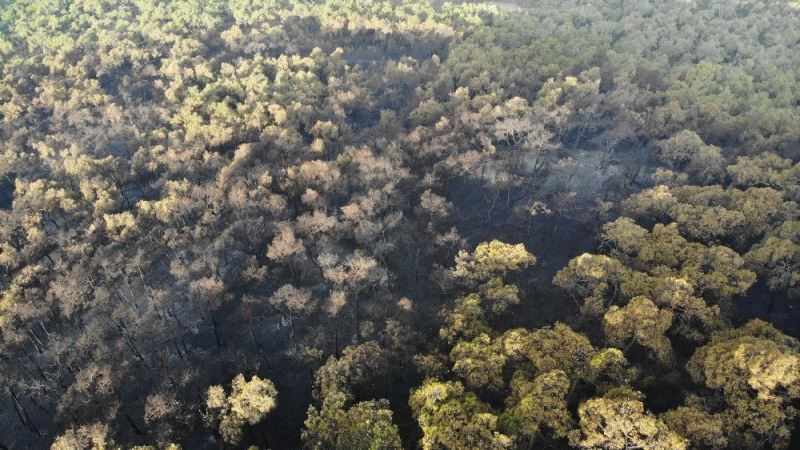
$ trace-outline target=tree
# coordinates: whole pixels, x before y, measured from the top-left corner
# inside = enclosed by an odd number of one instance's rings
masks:
[[[376,342],[372,341],[345,349],[339,358],[332,357],[315,373],[314,398],[320,406],[310,406],[302,435],[304,443],[311,449],[347,448],[375,450],[396,449],[402,448],[397,428],[392,421],[392,412],[387,401],[383,399],[358,402],[353,404],[358,386],[384,374],[388,368],[387,354]]]
[[[278,224],[278,231],[267,249],[267,257],[278,262],[289,262],[290,266],[293,260],[304,256],[305,252],[305,248],[303,240],[297,238],[290,224],[286,223]]]
[[[429,232],[434,232],[438,226],[446,221],[452,213],[454,207],[452,203],[446,200],[446,198],[434,193],[428,188],[420,196],[420,200],[419,209],[421,213],[427,216]]]
[[[335,448],[361,450],[398,450],[402,448],[398,430],[392,421],[392,413],[388,401],[383,399],[359,402],[349,408],[345,408],[346,401],[344,395],[340,392],[335,392],[328,395],[325,399],[321,409],[310,408],[302,435],[303,441],[308,448],[316,450]]]
[[[786,222],[775,235],[769,236],[754,246],[750,250],[744,257],[751,267],[761,276],[765,278],[767,285],[771,291],[781,291],[800,284],[800,242],[800,222]]]
[[[354,335],[357,341],[361,336],[361,315],[360,306],[362,293],[376,288],[388,281],[388,274],[385,268],[380,265],[376,259],[361,250],[357,250],[341,262],[338,256],[328,253],[321,255],[319,259],[324,278],[334,284],[335,288],[331,296],[333,300],[339,309],[346,303],[348,299],[352,299],[355,330]]]
[[[660,309],[647,297],[640,296],[632,299],[623,307],[611,306],[604,317],[604,329],[606,336],[611,344],[628,350],[635,342],[652,351],[657,360],[666,363],[672,361],[672,346],[666,334],[672,324],[673,316],[670,311]]]
[[[473,388],[489,388],[498,390],[502,388],[504,383],[503,376],[503,371],[505,364],[505,356],[500,350],[499,345],[486,334],[481,334],[469,341],[459,341],[451,351],[450,357],[453,362],[453,371],[464,379],[467,385]]]
[[[289,321],[292,335],[294,335],[294,318],[306,313],[313,308],[312,293],[306,289],[299,289],[290,284],[286,284],[277,289],[269,299],[269,303],[286,317]]]
[[[557,438],[566,438],[573,427],[573,421],[567,403],[567,398],[572,385],[568,376],[564,371],[556,369],[541,374],[529,381],[523,372],[517,372],[511,382],[512,394],[506,401],[507,407],[502,418],[504,425],[510,432],[511,436],[522,436],[531,441],[548,430]]]
[[[507,244],[497,240],[479,244],[471,254],[461,250],[456,258],[456,264],[453,272],[454,276],[470,281],[486,281],[494,276],[503,276],[509,272],[535,264],[536,258],[526,250],[523,244]]]
[[[156,442],[167,446],[175,436],[179,426],[185,425],[189,416],[183,409],[183,406],[173,392],[161,392],[148,396],[145,402],[144,417],[144,422],[151,432],[156,438]]]
[[[671,429],[688,439],[693,448],[718,449],[728,448],[729,441],[725,429],[725,417],[720,414],[709,413],[702,404],[696,404],[695,397],[687,400],[688,405],[679,407],[664,413],[663,420]]]
[[[461,299],[457,300],[454,309],[445,315],[444,323],[439,332],[440,337],[449,343],[454,343],[460,339],[470,340],[491,331],[486,321],[485,313],[480,295],[473,293]]]
[[[97,423],[80,427],[76,429],[70,429],[55,439],[51,446],[51,450],[102,450],[113,445],[113,441],[109,441],[108,436],[108,425]]]
[[[246,424],[254,425],[261,421],[266,415],[276,407],[277,391],[271,381],[254,375],[250,381],[246,381],[243,375],[239,374],[232,381],[230,394],[226,394],[224,388],[219,385],[209,387],[206,394],[206,405],[208,412],[207,420],[215,424],[225,442],[235,444],[239,442],[242,436],[242,427]]]
[[[646,190],[627,199],[624,203],[626,213],[640,221],[668,223],[674,221],[687,238],[705,243],[733,243],[735,247],[745,249],[776,225],[795,216],[796,203],[784,201],[782,192],[768,187],[751,187],[744,191],[736,188],[716,186],[677,186],[672,188],[661,186]]]
[[[424,450],[445,449],[486,449],[497,450],[511,448],[512,442],[510,438],[498,431],[498,419],[489,406],[482,402],[473,394],[465,391],[463,385],[458,382],[442,382],[434,380],[427,380],[422,386],[412,391],[409,403],[414,415],[423,431],[421,445]]]
[[[771,152],[764,152],[751,157],[743,156],[737,158],[736,163],[728,166],[726,170],[731,177],[733,185],[741,188],[758,187],[768,187],[779,188],[786,186],[792,165],[791,160],[783,158],[776,154]]]
[[[516,157],[517,161],[526,162],[525,158],[528,154],[532,154],[534,158],[529,171],[534,175],[542,169],[547,161],[547,153],[558,146],[551,142],[556,135],[546,128],[544,121],[537,117],[524,98],[515,97],[508,100],[504,104],[494,107],[493,115],[498,118],[494,126],[494,134],[496,139],[503,142],[507,145],[516,148],[521,157]]]
[[[515,285],[509,285],[504,283],[500,277],[494,277],[490,279],[480,288],[482,297],[489,301],[491,305],[491,311],[494,313],[501,313],[506,311],[510,305],[514,305],[520,303],[519,292],[519,288]]]
[[[387,372],[388,366],[387,356],[384,350],[374,341],[370,341],[346,348],[338,358],[331,356],[322,367],[317,370],[314,381],[314,396],[320,404],[329,396],[336,392],[343,393],[348,400],[352,400],[354,387]]]
[[[509,359],[519,360],[524,359],[530,362],[538,374],[556,370],[560,370],[566,372],[572,380],[583,379],[591,379],[593,373],[588,363],[596,351],[590,340],[584,335],[574,331],[568,326],[562,323],[557,323],[552,326],[539,328],[531,332],[523,329],[516,329],[508,331],[500,338],[504,350]]]
[[[784,201],[782,193],[777,190],[766,187],[752,187],[744,191],[734,190],[731,197],[734,208],[742,212],[745,219],[745,228],[746,236],[750,238],[757,238],[764,235],[773,225],[797,216],[796,204]]]
[[[603,232],[601,239],[601,246],[613,256],[618,258],[636,253],[643,244],[647,237],[648,231],[644,228],[636,224],[634,220],[627,217],[621,217],[615,221],[604,224],[602,228]]]
[[[644,408],[640,393],[626,389],[608,392],[605,396],[586,401],[578,409],[580,428],[579,432],[573,433],[570,440],[573,445],[586,449],[599,448],[614,450],[622,450],[637,448],[658,450],[677,449],[687,449],[687,440],[669,429],[665,423]]]
[[[685,168],[692,176],[697,181],[704,184],[709,184],[723,180],[726,162],[719,147],[711,145],[706,145],[697,133],[688,130],[684,130],[670,138],[657,142],[656,146],[660,150],[659,155],[662,161],[669,163],[675,168]]]
[[[655,303],[661,308],[671,311],[674,319],[673,323],[675,331],[692,341],[701,342],[717,326],[720,315],[720,307],[716,305],[709,305],[703,298],[695,296],[693,286],[685,278],[667,277],[643,277],[641,283],[649,288],[646,292],[632,292],[628,295],[650,295]],[[623,290],[631,287],[627,285]],[[637,283],[631,282],[631,286]]]
[[[785,335],[763,321],[752,320],[742,327],[718,332],[713,335],[710,343],[697,349],[687,364],[687,370],[695,381],[718,393],[727,405],[721,412],[724,418],[723,424],[727,435],[749,447],[758,447],[767,443],[778,448],[785,448],[788,444],[794,421],[798,412],[790,404],[800,396],[800,343],[795,339]]]
[[[716,300],[726,300],[735,295],[745,293],[755,280],[755,274],[744,267],[744,260],[733,249],[720,245],[706,246],[702,244],[688,241],[680,234],[677,224],[673,223],[668,225],[656,224],[650,232],[640,236],[639,240],[622,242],[626,238],[624,233],[612,233],[604,235],[604,239],[616,249],[626,248],[627,254],[623,257],[620,252],[620,259],[630,268],[661,276],[668,275],[684,278],[693,285],[696,294]],[[616,227],[606,227],[609,232]]]
[[[571,296],[584,314],[591,316],[599,316],[604,312],[610,302],[614,301],[619,291],[620,285],[627,271],[619,260],[603,255],[596,255],[585,253],[570,260],[567,266],[557,272],[553,279],[554,284],[566,290]],[[583,308],[579,303],[579,299],[585,299]]]

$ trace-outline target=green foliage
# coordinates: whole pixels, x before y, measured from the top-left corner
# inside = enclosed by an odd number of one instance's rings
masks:
[[[259,422],[271,411],[276,407],[277,391],[270,380],[262,379],[254,375],[250,381],[246,381],[243,375],[239,374],[232,381],[230,394],[226,394],[222,386],[210,386],[206,394],[206,406],[210,415],[209,419],[218,423],[218,429],[224,440],[234,445],[240,441],[242,433],[242,427],[246,424],[254,425]]]
[[[531,363],[538,373],[548,372],[554,370],[561,370],[569,374],[571,378],[589,378],[589,368],[587,364],[596,350],[587,337],[573,330],[568,326],[562,323],[557,323],[551,327],[543,327],[529,332],[525,330],[512,330],[504,334],[502,338],[503,348],[510,358],[525,358]]]
[[[754,319],[741,328],[722,331],[714,335],[710,343],[698,349],[687,364],[687,370],[695,381],[719,392],[728,407],[722,411],[725,431],[739,441],[753,447],[769,442],[779,448],[786,448],[791,431],[791,422],[797,413],[790,403],[800,396],[800,343],[795,339],[784,335],[768,324]]]
[[[508,407],[503,416],[505,425],[513,434],[530,438],[538,437],[544,427],[552,431],[554,436],[558,438],[566,438],[573,425],[566,399],[571,387],[571,382],[566,373],[560,370],[552,370],[539,375],[531,381],[526,380],[522,372],[517,373],[511,383],[512,393],[507,401]]]
[[[338,359],[332,356],[328,360],[316,373],[314,387],[314,396],[320,401],[336,393],[344,394],[348,401],[352,396],[352,387],[367,380],[369,376],[374,376],[386,369],[385,353],[376,342],[372,341],[346,348]]]
[[[673,410],[666,412],[663,417],[664,422],[672,429],[689,440],[693,448],[700,448],[719,449],[728,447],[728,437],[725,432],[724,421],[726,419],[719,414],[712,414],[703,409],[702,405],[696,406],[682,406]]]
[[[687,440],[669,429],[665,423],[645,409],[638,392],[621,389],[609,393],[602,397],[588,400],[579,407],[580,433],[574,433],[571,437],[571,442],[579,448],[599,448],[621,450],[632,448],[663,449],[687,449]]]
[[[340,358],[331,357],[316,373],[314,397],[321,406],[310,406],[302,435],[305,445],[312,449],[347,448],[370,450],[385,450],[402,448],[397,426],[393,422],[393,414],[386,399],[354,402],[354,392],[357,387],[373,379],[386,369],[385,352],[376,342],[367,342],[360,345],[346,348]]]
[[[507,244],[498,240],[479,244],[472,253],[461,252],[457,255],[454,276],[470,280],[486,281],[495,276],[500,276],[536,263],[536,258],[526,250],[523,244]]]
[[[483,403],[473,394],[465,391],[460,382],[441,382],[434,380],[427,380],[421,387],[412,391],[409,402],[413,412],[423,431],[421,445],[424,450],[431,450],[441,448],[450,449],[479,448],[496,450],[510,448],[512,443],[511,439],[498,431],[498,418],[487,404]]]
[[[441,328],[439,333],[442,338],[451,343],[455,342],[458,338],[471,339],[490,331],[486,321],[485,312],[482,306],[482,298],[477,294],[471,294],[458,300],[452,312],[448,313],[445,318],[445,326]]]
[[[345,409],[345,396],[339,392],[334,392],[326,397],[321,410],[310,408],[303,432],[303,440],[309,449],[318,449],[343,448],[361,450],[385,450],[402,448],[397,428],[392,421],[392,412],[389,408],[388,401],[383,400],[359,402],[349,408]]]
[[[505,363],[505,356],[500,350],[498,343],[493,341],[488,335],[482,334],[469,341],[461,341],[453,347],[449,358],[454,362],[453,371],[464,379],[467,385],[473,388],[489,387],[495,389],[503,388],[503,371]]]
[[[612,306],[604,317],[604,328],[606,336],[612,345],[628,348],[632,343],[637,343],[651,350],[657,359],[665,363],[672,359],[672,349],[669,340],[665,334],[672,324],[673,316],[671,312],[659,309],[650,299],[641,296],[633,298],[625,307]]]

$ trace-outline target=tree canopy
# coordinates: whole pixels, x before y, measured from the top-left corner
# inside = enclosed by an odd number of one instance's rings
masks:
[[[107,449],[534,449],[784,449],[800,447],[800,306],[800,4],[795,0],[594,0],[443,1],[439,0],[0,0],[0,448]]]

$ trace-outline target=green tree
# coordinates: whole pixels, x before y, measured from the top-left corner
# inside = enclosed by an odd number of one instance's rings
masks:
[[[536,258],[526,250],[523,244],[507,244],[497,240],[479,244],[471,254],[461,250],[456,258],[456,263],[453,273],[455,277],[479,282],[487,280],[495,276],[503,276],[509,272],[535,264]]]
[[[729,442],[725,427],[725,417],[721,414],[713,414],[708,412],[705,406],[694,400],[696,396],[687,400],[687,405],[663,413],[663,420],[670,428],[688,439],[692,448],[701,449],[719,449],[728,448]]]
[[[798,244],[800,233],[793,232],[794,239],[781,237],[787,235],[781,232],[792,228],[800,230],[798,222],[786,222],[777,236],[768,236],[761,242],[752,247],[748,253],[744,255],[745,259],[758,274],[765,278],[767,285],[771,291],[781,291],[800,284],[800,244]]]
[[[505,356],[501,350],[498,343],[486,334],[481,334],[470,341],[459,341],[451,351],[450,357],[453,362],[453,372],[463,378],[467,385],[473,388],[482,388],[486,387],[498,390],[502,388],[504,383],[503,376],[503,371],[505,364]]]
[[[254,375],[250,381],[246,381],[243,375],[239,374],[233,380],[231,394],[226,394],[222,386],[217,385],[209,387],[206,396],[206,404],[209,414],[208,419],[216,425],[225,442],[235,444],[240,441],[242,434],[242,429],[245,424],[255,425],[276,407],[277,391],[271,381]]]
[[[511,448],[513,440],[498,431],[498,418],[487,404],[483,403],[473,394],[465,391],[460,382],[442,382],[434,380],[426,380],[422,386],[412,391],[409,403],[413,413],[423,431],[421,445],[424,450],[447,449],[485,449],[498,450]]]
[[[500,338],[503,349],[510,359],[527,360],[538,373],[560,370],[566,372],[572,380],[581,379],[591,379],[591,370],[588,363],[596,351],[590,340],[584,335],[573,330],[568,326],[562,323],[557,323],[552,326],[543,327],[530,332],[523,329],[515,329],[507,332]]]
[[[670,138],[656,143],[661,160],[670,164],[675,168],[684,169],[698,182],[704,184],[709,184],[722,181],[725,174],[726,161],[720,148],[712,145],[706,145],[700,136],[690,130],[684,130]]]
[[[580,405],[578,411],[580,430],[571,436],[571,443],[577,447],[589,449],[600,448],[611,450],[622,450],[637,448],[653,450],[687,449],[687,440],[669,429],[665,423],[644,408],[640,393],[626,389],[620,389],[608,393],[602,397],[591,399]]]
[[[672,346],[666,334],[672,324],[673,316],[670,311],[660,309],[650,298],[640,296],[632,299],[623,307],[612,306],[604,316],[604,328],[606,336],[611,344],[626,349],[636,343],[652,351],[656,359],[662,362],[670,362],[672,358]]]
[[[461,339],[471,340],[483,334],[489,333],[490,330],[480,295],[474,293],[456,301],[456,303],[452,311],[448,312],[445,316],[443,325],[440,329],[439,334],[445,341],[452,344]]]
[[[325,398],[321,409],[310,408],[308,414],[302,434],[303,441],[308,448],[316,450],[329,449],[384,450],[398,450],[402,448],[398,430],[392,421],[392,413],[388,401],[383,399],[359,402],[348,408],[346,397],[343,393],[337,391],[328,394]]]
[[[768,443],[777,448],[785,448],[788,444],[794,421],[798,413],[792,404],[800,395],[800,343],[795,339],[785,335],[763,321],[753,320],[740,328],[722,331],[714,334],[710,343],[697,349],[687,365],[687,370],[695,381],[718,393],[727,405],[722,411],[724,428],[728,436],[748,447],[759,447]]]
[[[504,426],[512,436],[520,436],[532,441],[547,430],[557,438],[566,438],[573,427],[573,420],[568,407],[567,400],[572,384],[567,374],[563,371],[557,369],[542,373],[531,381],[522,370],[516,373],[511,383],[512,393],[506,401],[507,407],[502,416]]]
[[[602,316],[609,304],[615,300],[619,292],[620,284],[628,271],[619,260],[603,255],[596,255],[585,253],[570,260],[567,266],[557,272],[553,279],[554,284],[564,289],[570,294],[584,314],[591,316]],[[584,299],[584,305],[580,304],[579,299]]]

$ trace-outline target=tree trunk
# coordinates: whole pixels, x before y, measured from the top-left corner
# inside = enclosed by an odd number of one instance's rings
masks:
[[[360,342],[360,324],[359,297],[357,293],[354,298],[355,320],[355,331],[356,343]]]
[[[211,321],[216,344],[218,349],[221,349],[221,339],[218,330],[218,326],[212,310],[209,307],[209,310],[208,310]]]
[[[29,414],[26,409],[19,401],[13,389],[9,389],[10,394],[12,398],[15,408],[19,417],[22,422],[30,431],[35,433],[41,437],[42,435],[38,428],[32,421]]]

